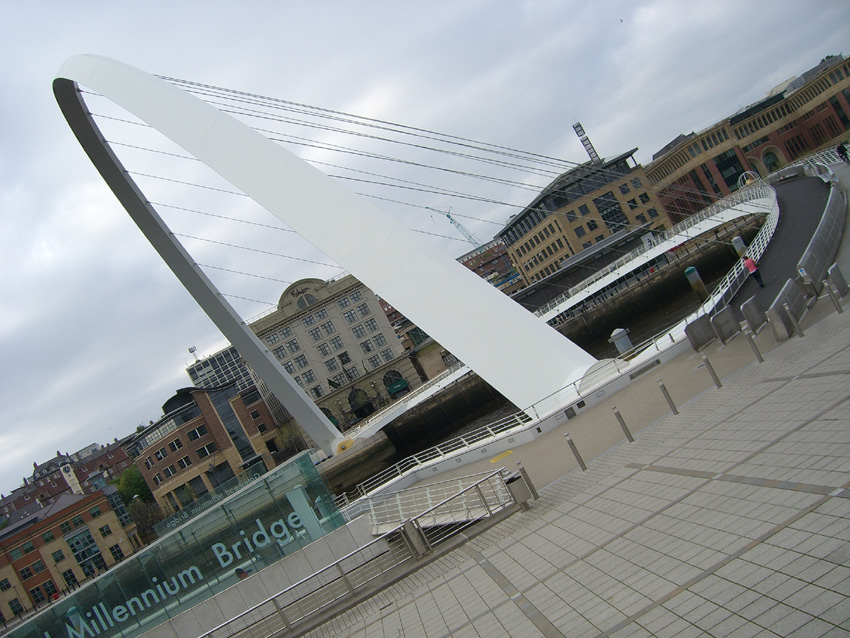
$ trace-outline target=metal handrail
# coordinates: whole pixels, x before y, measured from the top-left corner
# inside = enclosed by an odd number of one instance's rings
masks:
[[[427,548],[426,553],[441,543],[458,534],[476,521],[493,517],[513,504],[501,470],[495,470],[471,485],[443,500],[374,540],[242,612],[203,634],[199,638],[234,636],[256,627],[265,635],[289,629],[346,598],[354,598],[363,589],[388,572],[408,562],[415,563],[423,553],[416,549],[408,534],[407,525],[411,524]],[[477,506],[477,516],[472,520],[453,521],[448,506],[457,500],[464,502],[464,511],[470,511],[468,505]],[[449,519],[441,519],[441,510],[447,510]],[[432,520],[439,521],[437,527],[427,528]],[[488,500],[485,491],[496,498]]]

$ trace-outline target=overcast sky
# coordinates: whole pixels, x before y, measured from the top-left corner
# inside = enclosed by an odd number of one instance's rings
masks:
[[[657,150],[680,133],[699,130],[764,96],[772,87],[814,66],[827,54],[850,53],[850,2],[834,1],[588,2],[584,1],[274,2],[27,2],[0,0],[3,96],[0,102],[0,390],[0,491],[7,494],[32,473],[32,462],[121,437],[161,415],[161,406],[178,387],[188,386],[189,345],[208,355],[227,344],[158,257],[93,169],[64,121],[52,95],[51,82],[66,58],[83,52],[112,57],[152,73],[236,89],[415,126],[579,162],[588,159],[570,126],[580,120],[600,155],[609,157],[639,146],[636,159],[646,165]],[[304,276],[330,277],[335,268],[294,262],[277,274],[281,282],[245,296],[273,303],[289,282]],[[494,205],[470,214],[461,220],[478,238],[489,240],[514,210]],[[458,256],[470,248],[442,218],[425,215],[410,224],[435,233],[435,246]],[[248,304],[238,309],[248,317],[264,308]],[[242,256],[242,269],[253,270],[250,257]],[[520,203],[527,194],[501,195]]]

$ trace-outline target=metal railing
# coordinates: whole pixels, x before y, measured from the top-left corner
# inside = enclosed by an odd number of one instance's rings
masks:
[[[444,501],[455,494],[461,492],[483,478],[492,474],[487,472],[432,483],[428,485],[393,491],[382,492],[364,499],[359,499],[341,510],[347,521],[352,520],[361,514],[368,512],[371,525],[376,526],[397,525],[420,512],[430,509],[436,504]],[[492,496],[497,501],[508,496],[497,491]],[[462,508],[468,506],[462,502],[457,505]]]
[[[357,499],[367,496],[379,488],[401,477],[429,461],[437,459],[485,440],[494,438],[502,434],[532,421],[532,417],[521,411],[487,425],[403,459],[359,484],[354,494],[349,497],[348,493],[335,496],[335,501],[339,509],[344,509]]]
[[[287,630],[294,630],[338,603],[351,601],[379,586],[389,573],[406,565],[414,566],[437,546],[481,520],[492,517],[513,505],[501,469],[484,476],[462,490],[450,496],[378,538],[304,579],[292,585],[203,634],[200,638],[263,637]],[[475,515],[469,519],[459,516],[460,512]]]

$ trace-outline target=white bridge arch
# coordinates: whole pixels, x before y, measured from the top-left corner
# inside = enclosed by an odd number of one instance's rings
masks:
[[[335,181],[260,134],[208,104],[166,82],[123,63],[103,57],[86,55],[69,58],[54,81],[54,93],[66,120],[101,175],[146,237],[210,318],[311,437],[327,454],[334,454],[344,438],[269,352],[183,248],[112,152],[88,110],[78,84],[94,90],[159,131],[229,181],[374,290],[520,408],[569,390],[597,360],[453,259],[432,248],[426,241]],[[357,245],[377,245],[373,251],[356,250]]]

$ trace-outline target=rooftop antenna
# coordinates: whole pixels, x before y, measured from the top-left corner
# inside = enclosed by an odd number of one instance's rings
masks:
[[[196,362],[200,360],[199,359],[196,353],[196,346],[192,346],[188,348],[188,350],[194,357]]]
[[[601,161],[596,151],[585,132],[580,122],[576,122],[573,126],[574,130],[582,143],[590,158],[591,162],[595,164]]]

